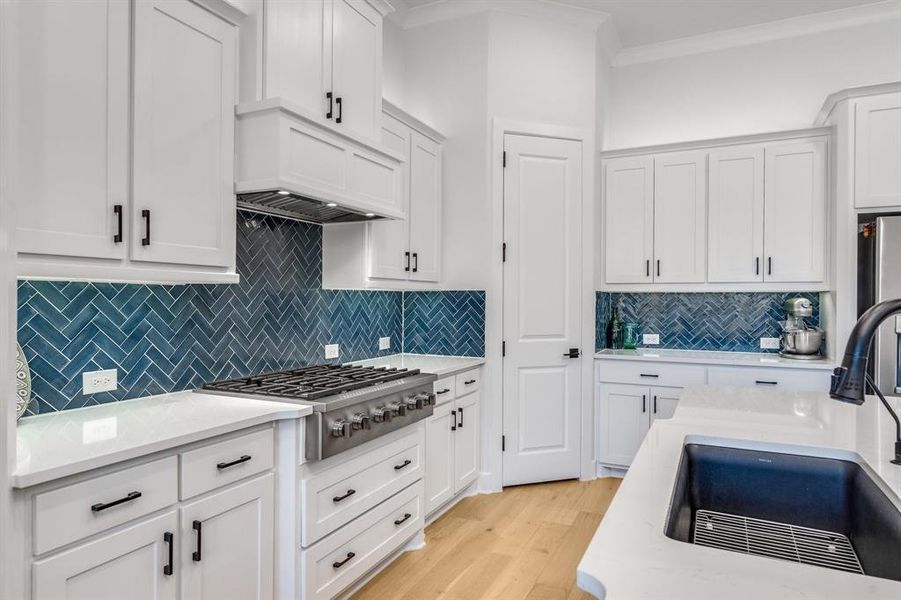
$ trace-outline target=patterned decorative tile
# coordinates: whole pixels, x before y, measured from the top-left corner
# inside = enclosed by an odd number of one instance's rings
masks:
[[[596,347],[606,347],[606,326],[612,307],[619,307],[622,320],[639,322],[642,333],[658,333],[661,337],[661,347],[678,349],[759,352],[759,337],[778,337],[781,331],[779,323],[783,318],[782,305],[786,298],[802,296],[811,300],[815,309],[811,324],[819,324],[819,295],[815,293],[598,293],[596,303],[597,326]]]
[[[485,348],[485,293],[481,291],[430,291],[426,292],[404,292],[404,351],[409,353],[426,354],[440,354],[460,356],[484,356]]]

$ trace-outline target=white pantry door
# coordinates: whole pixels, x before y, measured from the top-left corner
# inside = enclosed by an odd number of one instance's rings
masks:
[[[580,298],[582,249],[581,226],[582,184],[581,143],[577,141],[507,134],[504,140],[506,163],[504,175],[504,232],[506,247],[504,270],[504,338],[505,344],[503,413],[505,444],[503,464],[503,484],[508,485],[573,478],[580,476],[580,359],[566,357],[571,348],[581,350]]]

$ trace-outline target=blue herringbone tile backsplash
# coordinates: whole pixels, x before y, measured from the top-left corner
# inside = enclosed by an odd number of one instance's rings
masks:
[[[780,333],[779,321],[783,319],[782,304],[786,298],[800,296],[812,300],[815,315],[808,321],[814,325],[819,323],[819,295],[815,293],[610,293],[598,292],[596,300],[597,329],[595,346],[600,349],[606,346],[606,326],[612,307],[619,307],[622,321],[639,322],[641,333],[660,333],[660,347],[677,349],[752,352],[760,352],[759,337],[778,337]]]
[[[485,328],[485,293],[480,291],[453,291],[451,292],[408,292],[404,294],[404,350],[409,353],[454,355],[459,356],[484,356],[485,350],[484,332]]]
[[[322,362],[324,343],[340,343],[342,362],[402,351],[405,295],[400,292],[322,290],[321,231],[320,226],[238,212],[237,268],[242,280],[238,285],[157,285],[22,281],[18,287],[18,339],[30,364],[33,386],[31,413],[54,411],[196,387],[206,381]],[[434,303],[432,312],[416,311],[411,322],[422,323],[427,330],[442,332],[417,344],[418,350],[463,355],[484,347],[484,293],[434,292],[437,297],[448,297]],[[114,392],[86,396],[81,393],[83,371],[118,368],[119,388]],[[391,336],[393,349],[379,352],[378,337]],[[469,294],[481,295],[482,303],[469,300]],[[419,307],[419,302],[409,300],[408,305]]]

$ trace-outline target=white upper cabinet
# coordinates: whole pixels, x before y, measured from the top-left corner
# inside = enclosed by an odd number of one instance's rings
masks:
[[[826,171],[826,144],[823,139],[767,145],[765,152],[765,207],[764,244],[766,259],[764,279],[770,282],[818,282],[825,280],[825,251],[826,221],[825,183]]]
[[[237,33],[233,26],[190,1],[145,0],[136,4],[135,33],[134,185],[131,256],[133,260],[228,267],[235,262],[234,131],[234,109],[236,98]]]
[[[660,283],[687,283],[704,282],[706,261],[706,152],[683,152],[656,156],[654,160],[654,281]]]
[[[385,219],[368,224],[369,256],[369,276],[375,278],[404,279],[408,277],[410,265],[409,236],[409,223],[407,219],[399,219],[389,220]],[[404,157],[404,162],[401,168],[403,180],[403,192],[401,205],[405,214],[409,215],[410,145],[413,132],[409,127],[390,115],[383,115],[382,141],[385,146]]]
[[[441,199],[442,151],[441,144],[413,130],[411,140],[409,194],[409,220],[411,261],[410,280],[436,282],[440,280],[442,206]]]
[[[10,170],[9,197],[17,199],[16,247],[19,253],[120,259],[125,253],[124,233],[119,224],[129,198],[128,171],[130,3],[116,0],[87,0],[80,2],[19,2],[15,8],[14,43],[18,75],[11,124],[18,129],[16,167]]]
[[[764,174],[764,151],[762,146],[739,146],[713,149],[709,154],[708,213],[709,217],[708,250],[708,281],[719,283],[742,283],[763,281],[762,261],[763,256]]]
[[[901,122],[901,94],[896,93],[862,98],[856,100],[855,115],[854,155],[855,163],[854,172],[855,206],[859,208],[901,207]]]
[[[654,163],[651,157],[613,159],[607,162],[605,168],[605,246],[606,282],[611,283],[648,283],[652,282],[651,263],[654,250],[653,228],[654,210],[654,191],[653,187]]]

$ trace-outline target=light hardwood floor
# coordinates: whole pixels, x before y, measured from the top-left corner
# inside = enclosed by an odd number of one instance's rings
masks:
[[[353,600],[425,600],[437,598],[459,600],[497,599],[502,600],[568,600],[593,598],[575,586],[576,567],[619,485],[620,479],[605,478],[589,482],[567,481],[506,488],[502,493],[466,498],[425,529],[426,547],[418,551],[405,553],[353,596]]]

